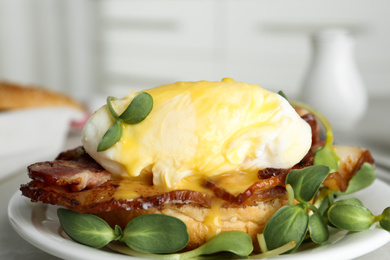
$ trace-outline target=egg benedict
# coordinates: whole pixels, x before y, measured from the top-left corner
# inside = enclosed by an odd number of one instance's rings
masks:
[[[301,160],[309,151],[311,144],[311,130],[309,125],[301,118],[284,98],[279,95],[263,89],[256,85],[236,82],[231,79],[223,79],[222,82],[178,82],[145,91],[153,97],[154,108],[145,121],[135,125],[123,124],[123,135],[119,142],[105,151],[97,152],[97,147],[104,134],[114,123],[106,105],[95,112],[85,126],[82,139],[83,145],[90,156],[114,175],[138,177],[142,173],[151,173],[153,177],[153,184],[166,187],[171,189],[180,186],[180,182],[188,176],[197,175],[208,177],[229,173],[254,172],[266,168],[290,168]],[[131,93],[127,96],[112,103],[117,112],[122,113],[137,93]]]
[[[253,84],[236,82],[228,77],[219,82],[200,81],[196,82],[177,82],[142,91],[153,99],[153,108],[140,122],[128,123],[121,117],[139,94],[133,92],[121,99],[109,99],[107,104],[96,111],[87,122],[82,133],[82,147],[61,153],[54,161],[37,163],[29,166],[29,175],[33,180],[21,187],[22,193],[34,201],[60,205],[81,213],[92,213],[104,219],[111,225],[125,227],[129,221],[140,215],[154,213],[174,216],[186,222],[190,237],[186,250],[193,249],[203,244],[212,237],[224,231],[233,230],[246,231],[252,238],[256,248],[257,242],[256,234],[261,233],[267,222],[278,209],[287,203],[285,179],[291,169],[302,168],[313,164],[313,152],[320,144],[319,129],[314,116],[306,111],[293,108],[285,98]],[[99,145],[116,123],[115,143],[104,149],[99,149]],[[355,163],[361,162],[361,153]]]

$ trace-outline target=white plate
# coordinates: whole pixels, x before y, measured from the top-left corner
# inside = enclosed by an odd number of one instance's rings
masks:
[[[105,249],[96,249],[76,243],[69,238],[61,229],[56,213],[57,207],[39,203],[32,203],[26,198],[20,195],[20,192],[16,192],[11,199],[9,203],[8,210],[9,219],[12,226],[23,238],[33,245],[50,254],[65,259],[91,259],[98,260],[109,259],[113,260],[128,259],[137,259]],[[321,260],[352,259],[372,251],[382,246],[390,241],[390,233],[378,227],[373,226],[371,229],[361,232],[355,232],[337,231],[332,233],[328,242],[320,246],[315,246],[311,244],[304,245],[302,249],[292,254],[278,257],[278,259],[298,259],[300,260],[311,259]],[[380,214],[384,208],[390,206],[390,187],[380,180],[376,180],[373,185],[366,189],[354,194],[376,215]]]

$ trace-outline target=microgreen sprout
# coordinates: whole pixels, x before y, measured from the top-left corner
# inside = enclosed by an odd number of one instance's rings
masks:
[[[322,183],[329,174],[329,169],[327,166],[317,165],[299,169],[292,170],[288,175],[286,179],[286,187],[291,186],[293,191],[289,188],[287,189],[289,198],[291,197],[290,193],[293,192],[295,200],[299,202],[297,205],[291,205],[285,206],[278,210],[267,224],[263,232],[265,241],[260,244],[262,251],[273,250],[282,246],[292,241],[296,242],[295,247],[284,253],[288,253],[294,251],[304,240],[307,232],[309,231],[311,237],[314,242],[319,243],[326,241],[329,235],[326,225],[316,207],[310,203],[318,191]],[[311,212],[310,216],[308,212]]]
[[[309,231],[311,240],[315,243],[320,244],[321,244],[327,241],[329,237],[329,231],[327,226],[321,213],[318,211],[309,216]]]
[[[106,131],[98,145],[97,150],[98,152],[103,151],[109,148],[118,142],[122,136],[123,124],[137,124],[141,122],[148,116],[151,111],[153,107],[153,99],[151,95],[145,92],[141,92],[135,96],[123,113],[120,115],[116,112],[113,106],[112,102],[116,100],[116,98],[109,96],[107,99],[107,107],[114,121],[113,125]]]
[[[337,202],[330,206],[328,213],[328,218],[331,223],[338,228],[347,230],[352,231],[361,231],[369,229],[377,220],[375,216],[368,209],[363,206],[351,203],[345,202]]]
[[[181,259],[196,258],[203,255],[208,255],[220,252],[226,252],[243,257],[249,255],[253,250],[252,238],[247,233],[239,231],[231,231],[223,232],[212,238],[207,242],[196,249],[182,253],[176,253],[185,247],[189,240],[187,228],[184,222],[177,218],[160,214],[148,214],[139,216],[130,221],[123,231],[117,225],[113,230],[103,219],[91,214],[81,214],[67,209],[59,208],[57,212],[61,225],[65,232],[74,240],[78,242],[92,247],[99,248],[107,246],[123,253],[141,257],[167,259]],[[114,241],[120,241],[128,246],[124,246],[116,243],[109,243]]]
[[[361,231],[369,229],[372,225],[378,222],[382,228],[390,232],[390,207],[386,208],[380,215],[376,216],[357,199],[353,198],[337,201],[330,207],[327,214],[330,222],[338,228],[347,230],[352,231]]]
[[[247,233],[240,231],[227,231],[219,234],[211,239],[201,246],[193,250],[182,253],[168,254],[159,254],[143,253],[116,243],[109,244],[108,247],[121,253],[137,257],[152,259],[168,259],[172,260],[193,259],[202,259],[202,256],[205,256],[205,259],[214,259],[213,255],[216,253],[223,253],[221,254],[215,255],[215,259],[225,259],[238,257],[247,257],[253,250],[252,238]]]
[[[114,231],[105,221],[98,217],[94,215],[88,214],[81,214],[67,209],[59,208],[57,211],[60,223],[66,234],[74,240],[80,243],[96,248],[100,248],[104,246],[111,241],[116,240],[121,236],[120,232],[116,227]]]
[[[378,218],[378,220],[382,228],[390,232],[390,207],[387,207]]]
[[[305,238],[310,237],[313,242],[319,244],[326,242],[329,237],[328,225],[334,227],[354,231],[361,231],[370,228],[374,223],[378,222],[385,230],[390,231],[390,207],[385,209],[382,214],[375,216],[357,199],[353,198],[346,199],[335,202],[336,197],[353,193],[359,190],[363,189],[372,184],[375,179],[375,170],[373,165],[369,163],[364,163],[349,182],[349,186],[345,192],[335,191],[321,185],[329,174],[338,170],[338,164],[339,160],[338,156],[332,148],[333,144],[333,132],[330,124],[322,114],[313,108],[304,103],[288,100],[282,91],[278,93],[285,98],[294,106],[303,108],[314,114],[324,127],[326,132],[326,140],[323,146],[315,151],[314,165],[306,168],[293,170],[287,175],[286,182],[286,189],[288,193],[288,205],[281,208],[275,213],[265,227],[263,234],[257,236],[261,250],[264,254],[268,254],[269,250],[275,250],[292,241],[296,242],[295,247],[283,252],[288,253],[293,252],[303,242]],[[293,206],[291,196],[298,202]]]
[[[120,241],[124,242],[129,247],[140,252],[151,253],[172,253],[184,248],[188,242],[189,238],[185,223],[178,219],[173,217],[159,214],[146,214],[135,218],[129,222],[125,229],[123,231],[123,235]]]
[[[302,206],[299,203],[298,205],[292,206],[288,205],[284,206],[276,212],[267,224],[263,232],[267,248],[268,249],[261,251],[273,250],[278,248],[292,241],[296,241],[296,246],[285,253],[292,252],[301,244],[305,237],[308,228],[309,218],[308,214]]]
[[[268,258],[283,254],[284,253],[290,251],[296,247],[296,241],[291,241],[275,249],[271,250],[262,251],[262,253],[260,254],[256,254],[252,255],[251,254],[249,258],[255,259]],[[262,237],[262,233],[261,235],[258,235],[259,242],[261,238],[259,238],[260,237]],[[262,246],[261,248],[264,250],[264,249]]]
[[[187,245],[189,238],[186,225],[180,219],[169,216],[158,214],[148,214],[139,216],[130,221],[123,231],[117,225],[113,230],[103,219],[91,214],[82,214],[66,209],[61,208],[57,210],[60,223],[66,234],[74,240],[78,242],[92,247],[99,248],[103,247],[112,241],[119,241],[123,242],[129,247],[139,252],[152,253],[171,253],[176,252],[182,249]]]
[[[206,243],[196,249],[188,252],[182,253],[182,258],[192,258],[197,257],[203,255],[208,255],[220,252],[230,252],[236,255],[241,256],[248,256],[253,250],[253,246],[251,237],[247,233],[240,231],[226,231],[228,232],[223,232],[218,235],[213,237]]]

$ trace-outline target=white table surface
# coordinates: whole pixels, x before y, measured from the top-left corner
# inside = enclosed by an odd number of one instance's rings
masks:
[[[390,186],[390,130],[390,100],[377,100],[371,102],[370,107],[365,118],[354,131],[348,131],[348,133],[336,133],[336,142],[340,144],[360,145],[370,149],[377,160],[378,167],[385,169],[385,173],[377,177],[387,182]],[[23,259],[40,260],[59,259],[34,247],[24,240],[13,230],[8,221],[7,208],[9,199],[19,188],[20,184],[28,182],[28,178],[25,170],[27,165],[21,157],[20,164],[20,168],[12,172],[8,177],[0,179],[0,206],[2,209],[0,212],[0,259]],[[357,258],[358,260],[385,259],[390,259],[390,243],[387,244],[372,252]],[[69,136],[65,144],[64,149],[71,148],[81,144],[78,133],[72,132]]]

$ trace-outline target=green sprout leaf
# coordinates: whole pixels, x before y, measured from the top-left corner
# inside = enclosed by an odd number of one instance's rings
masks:
[[[196,249],[184,253],[166,254],[159,254],[143,253],[116,243],[110,243],[108,247],[119,252],[129,255],[141,258],[154,259],[167,259],[171,260],[190,259],[235,259],[238,255],[240,258],[247,257],[253,250],[252,238],[246,232],[236,231],[227,231],[221,233],[207,241],[206,243]]]
[[[320,195],[317,199],[315,204],[313,205],[317,206],[319,214],[326,215],[327,212],[330,206],[329,195],[323,197],[319,204],[319,199],[321,195],[320,193]]]
[[[328,218],[328,214],[327,213],[332,203],[330,201],[329,197],[327,196],[322,202],[319,206],[317,212],[322,215],[324,222],[325,223],[330,226],[336,228],[332,223],[331,224]],[[333,196],[333,195],[334,194],[330,195]]]
[[[269,250],[273,250],[282,246],[292,241],[296,241],[296,246],[291,250],[285,253],[289,253],[295,250],[302,242],[308,229],[309,217],[305,209],[299,205],[293,206],[288,205],[279,209],[273,216],[267,224],[265,228],[263,233],[266,243],[266,245]]]
[[[353,197],[350,198],[348,198],[337,201],[337,203],[345,203],[354,205],[363,206],[365,205],[358,199]]]
[[[119,116],[113,107],[112,102],[114,100],[116,100],[116,98],[111,96],[108,96],[106,101],[107,105],[107,106],[112,117],[116,120],[120,117]]]
[[[283,254],[292,250],[296,247],[296,241],[290,241],[290,242],[278,248],[271,250],[269,250],[260,245],[261,251],[263,251],[259,254],[250,255],[249,259],[253,259],[268,258],[275,257],[279,255]],[[263,238],[263,234],[258,234],[257,236],[259,241]]]
[[[289,101],[289,100],[283,91],[278,91],[278,94],[288,101]]]
[[[187,228],[184,222],[177,218],[165,215],[157,214],[145,214],[137,217],[130,221],[123,231],[123,235],[121,241],[126,243],[126,245],[135,250],[146,253],[172,253],[181,250],[187,245],[189,238]]]
[[[122,238],[123,232],[121,228],[117,225],[115,225],[114,232],[115,238],[112,240],[118,240]]]
[[[332,224],[338,228],[347,230],[352,231],[361,231],[369,229],[376,220],[375,216],[366,208],[362,206],[344,202],[336,202],[329,208],[328,215],[329,220]]]
[[[134,98],[130,104],[125,111],[121,114],[119,118],[123,120],[126,124],[137,124],[141,122],[148,116],[151,111],[153,107],[153,99],[151,95],[145,92],[141,92],[136,96]]]
[[[335,172],[338,170],[338,166],[339,158],[335,151],[330,147],[325,146],[320,148],[315,151],[314,164],[315,165],[323,165],[329,167],[330,171],[331,172]]]
[[[97,150],[98,152],[103,151],[109,148],[115,144],[121,139],[123,131],[122,126],[123,123],[130,124],[137,124],[141,122],[148,116],[151,111],[153,107],[153,99],[151,95],[145,92],[140,92],[142,93],[137,94],[123,113],[120,115],[116,112],[111,102],[117,98],[109,96],[107,99],[107,106],[109,111],[111,115],[115,121],[113,125],[109,128],[102,138],[98,145]]]
[[[288,175],[286,179],[286,184],[290,184],[293,188],[295,197],[295,199],[302,203],[303,202],[308,202],[312,200],[315,195],[318,191],[323,181],[325,180],[329,173],[329,168],[325,166],[321,165],[314,166],[310,166],[302,169],[295,169],[291,171]]]
[[[74,240],[80,243],[96,248],[100,248],[104,246],[113,240],[115,240],[117,237],[113,229],[102,219],[94,215],[90,214],[82,214],[66,209],[60,208],[56,211],[61,225],[66,234]]]
[[[367,162],[365,162],[349,182],[347,190],[344,192],[339,192],[341,191],[336,192],[336,195],[344,195],[353,193],[363,189],[369,186],[374,182],[376,178],[375,167],[371,164]]]
[[[317,212],[312,214],[309,218],[309,231],[312,241],[318,244],[321,244],[327,241],[329,237],[329,231],[327,225],[324,220],[320,212]]]
[[[387,207],[379,217],[379,222],[382,228],[390,232],[390,207]]]
[[[112,126],[108,129],[99,143],[97,149],[98,152],[103,151],[109,148],[119,141],[122,135],[123,130],[121,121],[117,120],[116,120]]]
[[[198,248],[194,250],[181,254],[183,259],[197,257],[203,255],[208,255],[220,252],[229,252],[235,254],[239,256],[248,256],[253,250],[253,245],[251,237],[245,232],[237,231],[227,231],[221,233],[214,237]]]

